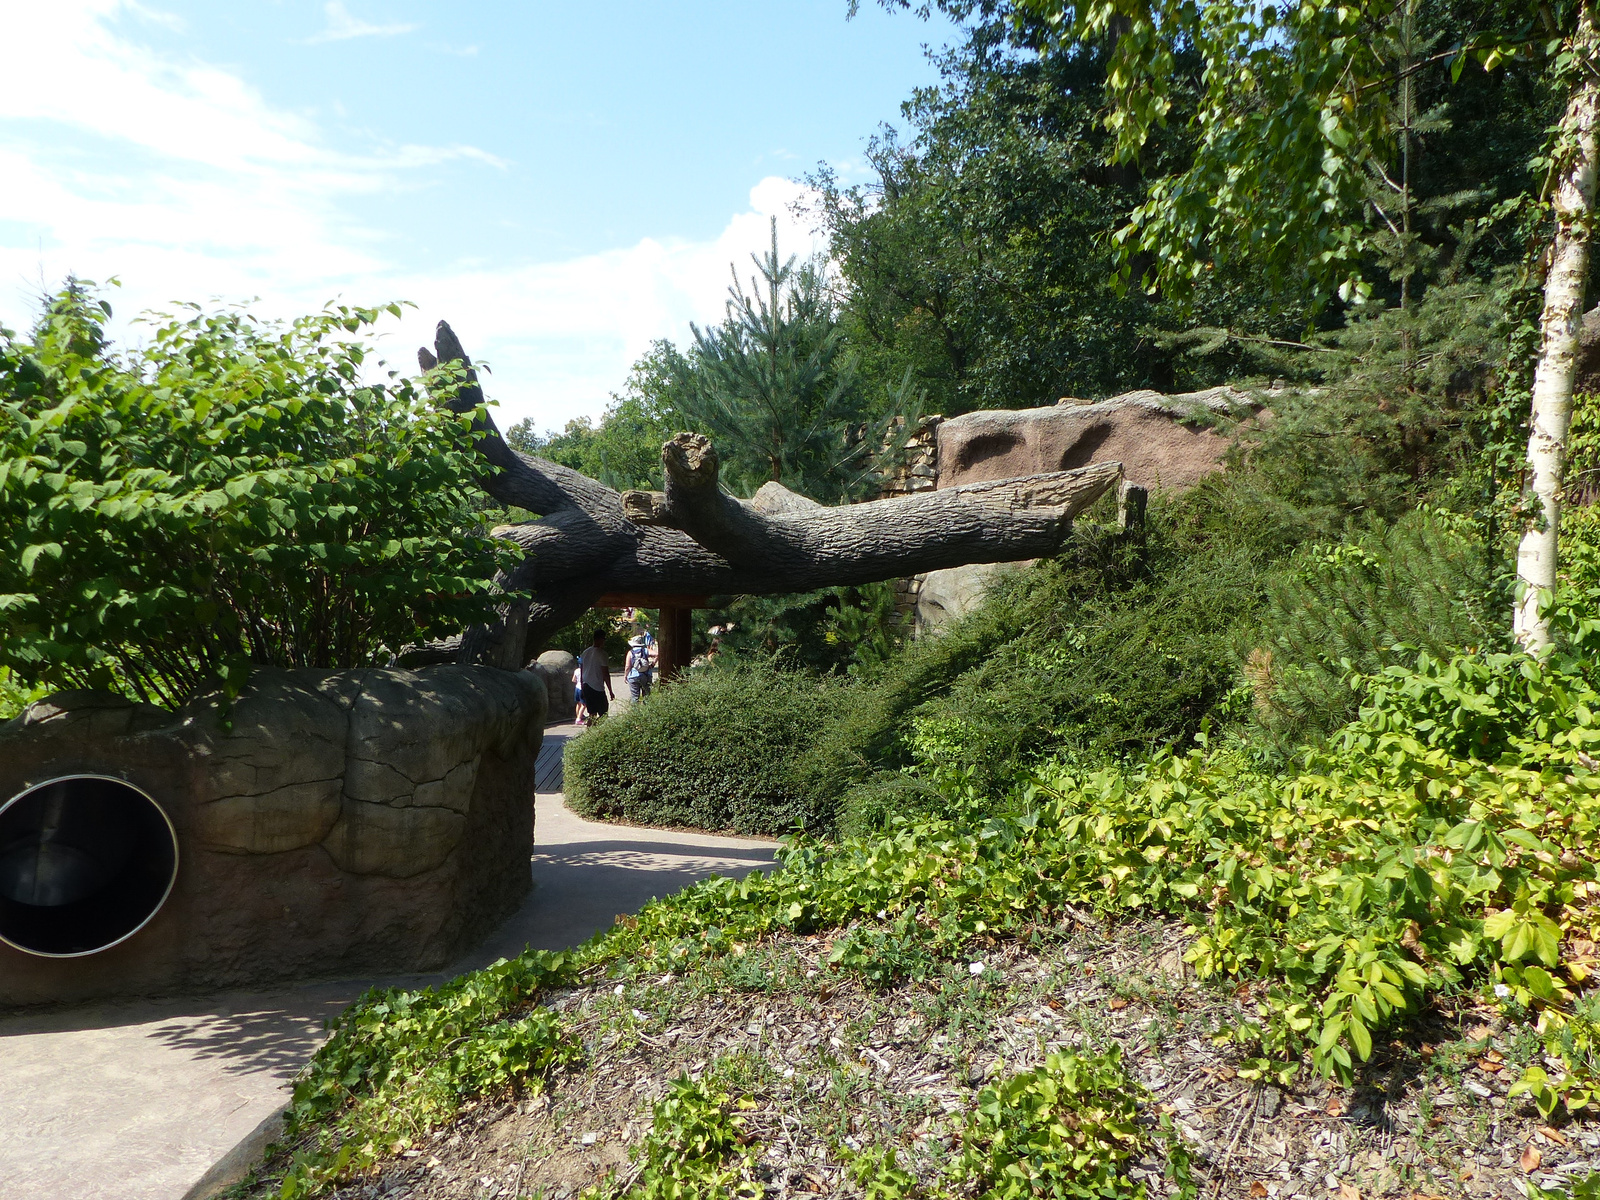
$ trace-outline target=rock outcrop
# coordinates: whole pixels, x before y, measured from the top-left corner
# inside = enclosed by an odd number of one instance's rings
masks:
[[[1075,469],[1102,462],[1122,462],[1124,481],[1149,490],[1183,491],[1220,468],[1231,441],[1196,418],[1252,410],[1251,397],[1225,387],[1171,396],[1142,390],[1094,403],[1067,398],[1050,407],[1019,410],[984,410],[946,420],[938,425],[935,456],[938,489],[1016,476]],[[915,580],[917,626],[935,627],[976,607],[991,579],[1007,564],[979,564],[926,573]]]
[[[157,801],[177,832],[180,862],[173,891],[151,922],[121,945],[79,959],[40,958],[0,944],[0,1006],[211,989],[344,974],[430,970],[446,964],[512,912],[529,889],[534,765],[543,734],[547,692],[537,673],[447,665],[423,670],[258,671],[234,702],[208,695],[175,714],[101,692],[62,693],[37,703],[0,728],[0,802],[47,780],[82,773],[122,779]]]
[[[1142,390],[1095,403],[1066,399],[1043,409],[976,411],[940,423],[937,438],[937,479],[939,488],[1013,476],[1074,469],[1098,462],[1122,462],[1125,481],[1150,490],[1180,491],[1192,486],[1217,469],[1231,442],[1193,418],[1235,412],[1249,405],[1249,397],[1225,387],[1170,396]]]
[[[574,693],[573,676],[578,660],[572,653],[562,650],[549,650],[538,657],[533,669],[539,673],[546,686],[549,698],[548,723],[570,723],[576,719],[576,701]]]

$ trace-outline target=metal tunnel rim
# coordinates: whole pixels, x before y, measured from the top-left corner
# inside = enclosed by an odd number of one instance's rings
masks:
[[[175,887],[181,863],[181,850],[176,828],[164,807],[144,789],[121,776],[85,771],[56,776],[25,788],[0,804],[0,818],[12,807],[41,789],[57,784],[81,780],[96,780],[118,784],[134,792],[159,814],[165,826],[172,848],[173,860],[166,886],[159,899],[135,926],[114,940],[92,949],[62,953],[46,952],[18,944],[0,932],[0,944],[36,958],[59,959],[78,959],[102,953],[126,942],[142,930],[161,912]]]

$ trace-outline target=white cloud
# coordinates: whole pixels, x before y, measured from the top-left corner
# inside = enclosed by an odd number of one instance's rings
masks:
[[[372,228],[355,201],[417,180],[407,173],[448,162],[504,165],[492,155],[469,146],[383,146],[355,156],[332,150],[309,119],[275,109],[239,77],[207,65],[165,58],[113,32],[111,21],[129,6],[116,0],[61,1],[19,9],[21,43],[58,47],[48,62],[19,55],[0,83],[0,322],[24,327],[42,282],[54,287],[70,272],[91,280],[119,276],[125,285],[113,299],[120,317],[178,300],[259,300],[258,310],[280,317],[310,310],[335,297],[363,304],[406,298],[418,306],[386,341],[389,358],[406,369],[440,317],[450,320],[473,355],[493,365],[488,391],[501,402],[504,422],[531,415],[541,426],[558,426],[574,415],[598,413],[653,338],[686,338],[688,322],[719,319],[733,261],[745,278],[754,270],[748,255],[767,246],[769,217],[778,217],[782,250],[805,254],[817,248],[791,209],[801,185],[771,176],[752,187],[748,211],[731,214],[717,238],[699,242],[664,236],[569,260],[419,269],[405,261],[409,230]]]
[[[306,44],[318,44],[369,36],[390,37],[412,32],[421,27],[416,24],[402,24],[376,25],[362,21],[352,16],[340,0],[328,0],[323,7],[328,27],[307,39]]]
[[[558,427],[572,416],[598,414],[637,358],[660,336],[685,341],[690,320],[703,324],[720,319],[731,280],[730,263],[746,281],[756,270],[749,257],[769,245],[771,217],[778,219],[780,253],[805,255],[823,248],[791,210],[804,188],[789,180],[770,176],[751,188],[749,210],[733,215],[715,240],[644,239],[634,245],[568,260],[509,268],[395,277],[398,292],[417,303],[392,341],[408,363],[415,345],[431,343],[433,323],[447,318],[471,354],[492,364],[487,392],[501,403],[506,422],[530,415],[541,426]]]

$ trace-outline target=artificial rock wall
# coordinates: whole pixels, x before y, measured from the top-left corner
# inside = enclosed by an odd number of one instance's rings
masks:
[[[530,887],[534,769],[548,708],[544,684],[535,673],[463,665],[418,670],[258,671],[232,705],[212,694],[176,714],[99,692],[61,693],[36,704],[0,728],[0,802],[46,779],[81,773],[122,778],[156,799],[178,831],[179,863],[174,890],[153,920],[126,942],[85,958],[43,959],[0,944],[0,1007],[123,995],[156,994],[283,982],[288,979],[433,970],[448,963],[515,910]]]
[[[1093,403],[1066,397],[1053,406],[1032,409],[976,411],[938,423],[929,465],[938,488],[1079,468],[1098,462],[1122,462],[1125,482],[1150,490],[1184,491],[1221,467],[1231,440],[1193,418],[1252,410],[1250,397],[1224,387],[1201,392],[1169,395],[1144,390]],[[907,603],[915,608],[917,626],[931,628],[975,608],[994,574],[1009,564],[979,564],[923,574],[908,582]]]

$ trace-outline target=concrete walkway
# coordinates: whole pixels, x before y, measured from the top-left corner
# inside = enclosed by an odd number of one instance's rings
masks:
[[[266,994],[229,994],[197,1000],[148,1001],[0,1019],[0,1200],[181,1200],[214,1165],[284,1107],[291,1080],[323,1040],[323,1024],[376,980],[359,980],[302,987]],[[741,875],[772,860],[773,842],[594,823],[567,811],[560,793],[536,797],[536,846],[531,860],[535,888],[520,911],[444,975],[380,981],[418,986],[514,955],[527,946],[553,950],[576,945],[654,896],[666,895],[711,874]],[[578,733],[577,726],[555,726],[545,734],[552,746]]]

